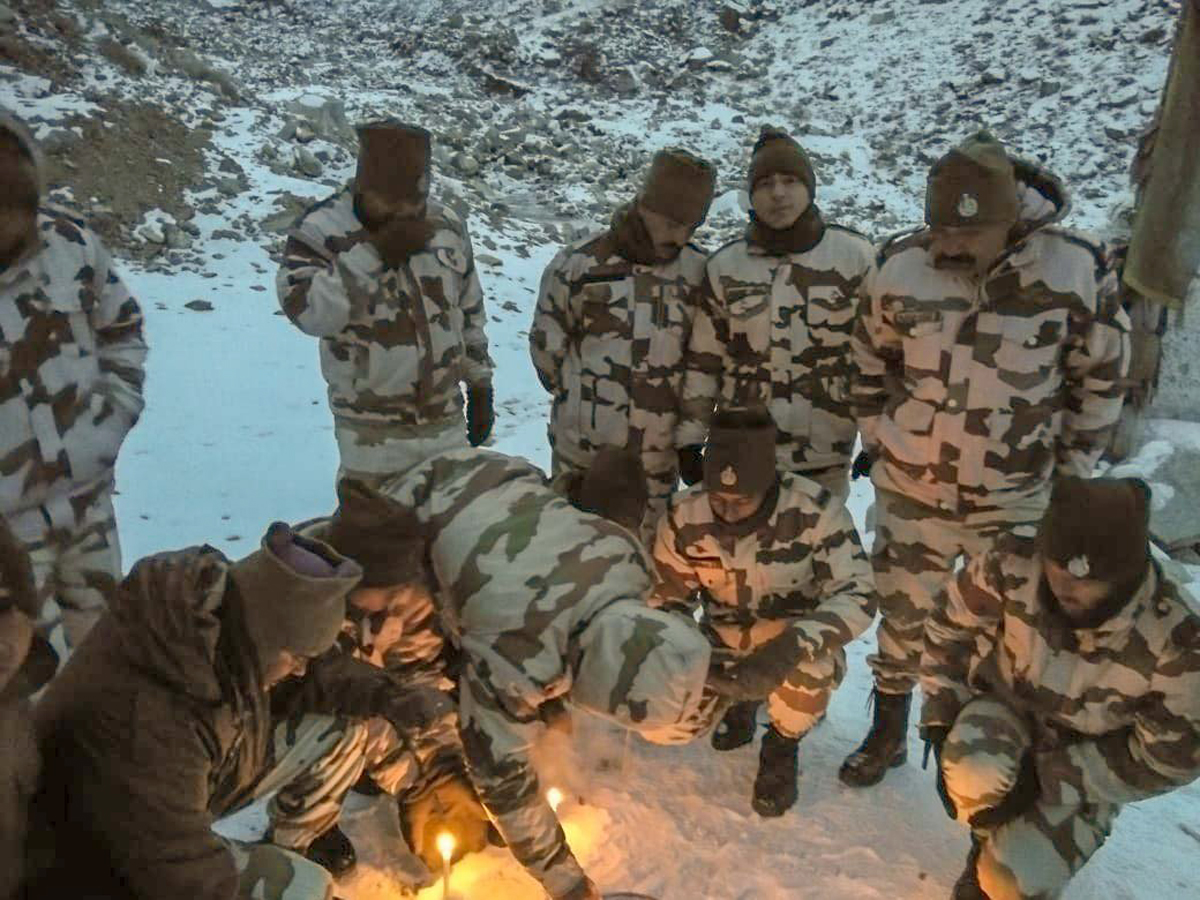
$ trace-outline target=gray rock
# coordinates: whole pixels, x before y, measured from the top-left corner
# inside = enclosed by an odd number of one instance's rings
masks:
[[[353,143],[355,138],[354,132],[347,119],[344,104],[338,99],[309,95],[286,104],[285,110],[296,120],[298,140],[300,124],[307,124],[315,136],[323,138],[332,142]]]
[[[241,193],[241,185],[238,179],[234,177],[222,177],[217,179],[216,184],[217,189],[223,196],[230,197],[234,197]]]
[[[214,307],[212,303],[206,300],[199,299],[188,302],[184,304],[185,308],[195,311],[213,311]]]
[[[454,155],[453,160],[454,167],[463,174],[469,177],[477,174],[480,169],[480,164],[474,157],[467,153],[459,152]]]
[[[317,137],[316,132],[312,125],[306,121],[301,121],[296,125],[295,134],[295,140],[301,143],[309,143]]]
[[[164,243],[170,249],[177,250],[188,249],[191,245],[191,238],[181,228],[173,224],[167,224],[164,228]]]
[[[893,10],[886,10],[872,14],[869,20],[870,26],[877,26],[884,25],[896,19],[896,12]]]
[[[11,8],[4,4],[0,4],[0,28],[8,29],[15,24],[17,18],[16,14]]]
[[[296,147],[293,156],[293,167],[302,174],[311,178],[319,178],[324,170],[322,163],[317,159],[313,153],[304,147]]]
[[[612,88],[619,94],[623,96],[630,96],[638,93],[639,85],[637,78],[631,70],[627,68],[616,69],[612,76]]]
[[[41,148],[46,155],[55,155],[69,150],[80,139],[71,129],[57,128],[49,131],[40,141]]]

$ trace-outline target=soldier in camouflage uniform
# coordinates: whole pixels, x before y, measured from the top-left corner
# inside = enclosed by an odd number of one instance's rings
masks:
[[[675,613],[650,609],[644,602],[653,585],[644,549],[625,528],[571,506],[530,462],[489,451],[449,451],[386,483],[381,491],[416,514],[428,541],[428,557],[448,635],[461,649],[464,668],[459,680],[461,732],[469,769],[482,800],[513,853],[554,899],[597,900],[600,895],[571,853],[555,814],[543,797],[528,751],[547,709],[564,700],[663,743],[689,740],[710,724],[717,698],[705,689],[711,650],[694,623]]]
[[[332,889],[331,874],[302,856],[311,843],[337,823],[343,798],[371,758],[373,733],[365,722],[382,715],[402,733],[418,731],[443,713],[445,700],[422,691],[400,693],[386,673],[353,659],[321,656],[332,646],[345,616],[345,597],[360,579],[360,567],[323,544],[297,536],[285,524],[275,523],[256,552],[234,563],[209,546],[159,554],[139,561],[117,591],[112,607],[46,691],[35,710],[46,762],[41,790],[32,807],[51,843],[30,856],[49,865],[37,875],[31,896],[108,898],[123,900],[270,898],[274,900],[328,900]],[[212,822],[268,795],[274,846],[232,846],[211,830]]]
[[[849,490],[848,471],[857,429],[849,401],[850,337],[857,304],[857,290],[874,257],[872,245],[864,236],[842,226],[826,224],[813,200],[817,184],[811,164],[801,145],[782,132],[766,128],[754,146],[747,182],[753,208],[745,235],[714,252],[707,263],[701,304],[687,354],[687,374],[684,390],[684,439],[700,443],[715,404],[738,406],[767,404],[778,428],[777,466],[781,472],[796,472],[821,484],[844,502]]]
[[[120,576],[121,564],[112,500],[115,462],[120,446],[141,413],[146,347],[142,337],[142,312],[113,269],[109,253],[83,222],[60,210],[42,207],[38,150],[25,127],[11,116],[0,115],[0,186],[5,198],[0,217],[0,512],[31,557],[41,604],[52,598],[62,610],[67,643],[75,647],[98,618]]]
[[[848,785],[872,785],[905,759],[910,693],[917,678],[926,617],[958,557],[984,551],[1001,533],[1033,533],[1044,509],[1053,477],[1090,474],[1117,422],[1128,359],[1128,322],[1101,250],[1055,223],[1068,209],[1062,187],[1045,172],[1012,160],[996,139],[982,132],[946,154],[931,168],[925,204],[928,227],[888,241],[866,281],[853,340],[857,371],[853,389],[865,451],[876,459],[870,472],[876,489],[878,523],[872,557],[882,616],[877,653],[869,659],[875,674],[875,717],[865,741],[844,763],[840,776]]]
[[[922,732],[939,756],[939,790],[950,815],[973,829],[974,841],[968,865],[955,889],[954,900],[1048,900],[1059,897],[1073,875],[1104,842],[1122,805],[1176,790],[1200,777],[1200,606],[1151,559],[1148,542],[1149,488],[1139,480],[1065,478],[1057,483],[1037,541],[1008,538],[972,560],[948,586],[946,601],[932,612],[926,632],[921,677],[924,694]]]
[[[359,128],[361,148],[355,181],[305,212],[290,233],[277,283],[279,300],[287,317],[305,333],[320,338],[320,353],[341,461],[341,474],[373,485],[445,449],[484,443],[492,428],[493,404],[483,296],[465,223],[449,208],[429,200],[430,136],[424,129],[385,120]],[[467,428],[463,428],[462,383],[467,386]]]
[[[753,739],[758,702],[766,699],[771,723],[763,739],[752,805],[763,816],[781,816],[797,800],[797,755],[799,741],[821,718],[845,671],[844,645],[869,628],[877,608],[870,566],[846,507],[827,490],[802,476],[776,472],[775,426],[766,410],[722,411],[714,417],[704,456],[704,483],[671,500],[670,509],[659,525],[654,551],[659,580],[651,605],[701,607],[704,627],[716,651],[729,657],[730,666],[709,678],[713,689],[737,701],[713,736],[713,746],[726,751]]]
[[[648,544],[679,478],[681,461],[686,470],[695,469],[694,451],[682,451],[677,432],[683,375],[683,355],[691,333],[698,287],[703,274],[704,252],[687,241],[704,220],[713,195],[715,176],[712,166],[682,149],[666,149],[656,154],[638,197],[616,211],[609,229],[564,248],[545,270],[530,333],[531,356],[542,384],[553,398],[549,429],[553,476],[586,470],[599,450],[607,446],[633,449],[641,453],[650,500],[641,534]]]

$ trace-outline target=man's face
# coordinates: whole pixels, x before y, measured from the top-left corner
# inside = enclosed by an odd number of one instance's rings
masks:
[[[368,189],[361,191],[359,202],[364,213],[371,221],[382,223],[395,219],[400,220],[417,220],[425,217],[428,198],[428,179],[423,175],[417,185],[418,196],[410,198],[398,198],[389,196],[379,191]]]
[[[756,513],[762,505],[766,496],[766,491],[748,495],[720,492],[710,492],[708,496],[710,507],[714,515],[721,521],[732,524],[743,521]]]
[[[1043,562],[1044,573],[1051,590],[1064,613],[1072,619],[1086,619],[1090,613],[1097,609],[1109,599],[1112,588],[1107,582],[1086,578],[1077,578],[1061,565],[1046,558]]]
[[[640,203],[638,210],[653,244],[655,256],[660,262],[668,262],[676,258],[690,239],[695,229],[689,225],[680,223],[660,213],[650,210]]]
[[[780,230],[790,228],[808,208],[811,202],[811,196],[808,189],[801,179],[793,175],[784,173],[775,173],[758,180],[753,187],[751,195],[751,203],[757,218],[770,228]]]
[[[1015,223],[1001,223],[997,224],[967,227],[943,226],[930,228],[930,252],[935,268],[958,271],[975,276],[983,275],[1006,248],[1010,231]]]
[[[264,689],[269,690],[284,680],[290,677],[299,677],[304,675],[311,658],[285,650],[279,650],[271,657],[264,661],[262,677]]]

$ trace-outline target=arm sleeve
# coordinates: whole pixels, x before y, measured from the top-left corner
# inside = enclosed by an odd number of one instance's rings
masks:
[[[817,607],[797,620],[793,626],[809,659],[825,656],[842,647],[866,631],[873,621],[877,608],[877,597],[873,584],[873,573],[850,515],[841,502],[834,500],[826,507],[818,523],[812,551],[815,592],[819,598]]]
[[[690,599],[701,585],[694,569],[688,561],[678,550],[678,527],[674,508],[670,507],[658,524],[654,543],[653,556],[657,578],[655,587],[649,596],[649,605],[658,608],[674,609],[690,614],[694,610]]]
[[[876,434],[878,422],[886,404],[889,380],[899,376],[897,371],[902,364],[902,345],[898,335],[883,316],[881,305],[876,297],[877,266],[872,266],[860,286],[858,311],[851,340],[852,365],[851,370],[851,400],[858,423],[864,449],[872,453],[879,452]]]
[[[729,323],[723,300],[718,297],[716,288],[707,271],[697,295],[697,306],[691,334],[684,358],[685,371],[681,397],[681,415],[676,431],[677,448],[703,444],[707,436],[709,425],[721,388],[722,379],[727,363],[727,346],[729,338]]]
[[[277,277],[277,294],[282,310],[289,320],[307,335],[326,337],[339,333],[366,310],[368,304],[367,285],[376,280],[382,271],[382,261],[367,241],[361,241],[345,252],[334,252],[326,248],[325,243],[298,227],[289,235],[284,252],[284,259]]]
[[[990,653],[994,644],[1002,607],[1000,557],[994,551],[975,556],[948,584],[943,601],[935,604],[926,624],[924,648],[919,669],[923,698],[921,726],[951,726],[961,708],[971,697],[968,679],[972,661]]]
[[[1067,384],[1067,392],[1062,431],[1057,447],[1056,469],[1058,474],[1091,477],[1095,465],[1110,439],[1119,418],[1125,392],[1125,377],[1128,372],[1131,352],[1129,320],[1119,301],[1116,273],[1110,272],[1098,284],[1097,314],[1086,323],[1081,332],[1070,339],[1064,360]]]
[[[1200,774],[1200,645],[1194,622],[1189,622],[1190,635],[1187,641],[1179,641],[1160,657],[1148,691],[1137,703],[1133,724],[1128,728],[1038,754],[1037,769],[1044,796],[1065,804],[1075,800],[1121,804],[1157,796],[1194,781]]]
[[[567,277],[568,250],[562,250],[550,263],[543,274],[529,338],[531,357],[542,386],[553,396],[561,392],[561,373],[573,327],[570,318],[569,304],[570,288]]]
[[[464,222],[462,228],[462,235],[467,261],[467,271],[464,276],[463,287],[460,303],[463,321],[464,364],[463,377],[468,384],[490,383],[494,366],[489,355],[488,342],[485,329],[487,318],[482,289],[469,235]]]
[[[486,679],[482,677],[475,662],[470,662],[464,673],[460,686],[461,731],[465,756],[473,782],[481,800],[515,857],[552,897],[562,897],[584,880],[584,873],[571,851],[555,814],[544,798],[531,759],[531,746],[540,721],[535,709],[527,719],[518,718],[503,705]]]
[[[144,407],[143,391],[145,374],[143,370],[148,349],[142,334],[143,320],[142,310],[114,270],[109,252],[94,236],[91,240],[93,256],[91,280],[86,289],[93,294],[90,315],[90,323],[96,334],[98,363],[100,371],[100,391],[119,416],[126,433],[138,419]]]

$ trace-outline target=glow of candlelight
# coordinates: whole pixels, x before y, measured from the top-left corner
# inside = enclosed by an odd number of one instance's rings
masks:
[[[564,799],[564,795],[562,791],[556,787],[551,787],[546,794],[546,798],[553,811],[557,813],[557,811]]]
[[[436,842],[437,848],[442,857],[444,862],[448,864],[452,856],[456,846],[456,840],[451,833],[444,831],[438,835]]]

